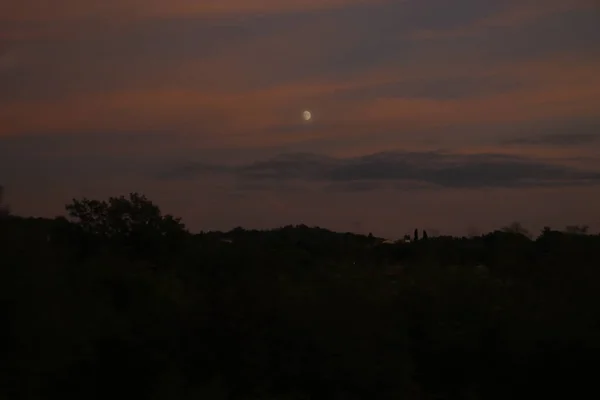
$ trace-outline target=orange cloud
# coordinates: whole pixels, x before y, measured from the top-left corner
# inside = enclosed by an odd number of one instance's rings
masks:
[[[520,89],[500,94],[482,97],[453,100],[416,99],[404,98],[382,98],[362,108],[364,118],[379,121],[395,121],[428,127],[459,125],[507,123],[533,121],[557,117],[579,117],[596,115],[600,101],[600,84],[577,86],[567,85],[529,89]]]
[[[173,131],[194,133],[212,143],[279,143],[317,138],[359,135],[366,135],[379,128],[409,130],[453,126],[468,126],[486,124],[506,124],[564,117],[595,116],[600,105],[600,79],[595,72],[600,68],[600,61],[579,62],[571,58],[553,58],[545,60],[501,64],[493,68],[467,68],[459,64],[446,68],[409,66],[385,69],[377,68],[360,74],[340,75],[337,79],[322,81],[306,80],[235,91],[235,85],[214,86],[210,90],[167,86],[149,87],[145,89],[79,94],[51,101],[5,103],[0,110],[0,135],[47,132]],[[519,88],[491,94],[468,96],[451,100],[386,96],[345,98],[345,94],[356,90],[389,84],[407,83],[442,77],[463,77],[478,76],[486,79],[507,78],[520,83]],[[285,128],[301,124],[300,113],[306,107],[312,107],[316,117],[315,126],[302,131],[285,133]],[[198,72],[214,76],[218,76],[218,70]]]
[[[310,25],[285,29],[278,35],[264,35],[224,48],[213,57],[183,62],[175,60],[158,73],[153,66],[133,61],[127,77],[127,86],[98,92],[82,91],[66,95],[58,93],[52,101],[7,101],[0,109],[0,136],[49,132],[73,133],[82,132],[156,131],[189,132],[212,144],[233,144],[284,143],[329,137],[367,136],[376,129],[422,130],[433,127],[530,121],[549,117],[594,115],[598,109],[600,81],[596,71],[600,70],[600,61],[572,55],[530,61],[489,64],[475,57],[454,59],[444,64],[405,60],[367,67],[351,73],[340,71],[336,76],[317,79],[309,75],[304,78],[278,76],[282,71],[301,70],[313,60],[323,58],[336,47],[351,46],[352,39],[322,20]],[[448,100],[429,98],[360,97],[344,98],[344,93],[386,85],[474,77],[493,80],[500,78],[520,83],[519,89],[497,94]],[[305,108],[312,108],[316,117],[315,126],[300,132],[281,133],[287,128],[301,125],[300,113]],[[86,74],[93,79],[98,73],[95,69],[107,66],[83,61]],[[173,77],[182,77],[174,83]]]
[[[293,108],[299,113],[309,97],[326,96],[338,90],[347,89],[351,84],[338,83],[308,85],[303,83],[279,86],[262,90],[226,94],[215,92],[211,93],[198,90],[189,90],[174,88],[115,92],[76,96],[59,101],[10,103],[0,110],[0,119],[3,123],[0,129],[0,135],[15,134],[40,131],[59,132],[122,130],[185,129],[199,129],[216,130],[234,134],[241,131],[258,131],[275,125],[290,123],[290,114],[285,112]]]
[[[0,20],[17,21],[43,21],[74,20],[87,18],[102,19],[118,19],[137,17],[147,18],[152,17],[189,16],[196,15],[216,16],[254,14],[267,14],[329,9],[342,7],[350,5],[372,3],[377,0],[230,0],[90,0],[22,0],[15,2],[4,2],[0,9]]]

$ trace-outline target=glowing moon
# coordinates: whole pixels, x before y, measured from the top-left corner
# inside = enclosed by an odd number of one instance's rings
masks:
[[[303,118],[306,122],[307,121],[311,120],[312,116],[311,112],[307,110],[303,112]]]

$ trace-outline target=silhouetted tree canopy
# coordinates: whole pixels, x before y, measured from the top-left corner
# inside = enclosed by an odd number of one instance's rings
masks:
[[[578,226],[580,225],[571,225],[573,226],[568,226],[564,229],[566,233],[575,234],[582,234],[584,235],[588,233],[589,229],[590,228],[586,225]]]
[[[180,218],[175,218],[170,215],[162,215],[160,209],[143,195],[136,193],[131,193],[128,198],[123,196],[117,197],[111,197],[106,201],[91,200],[86,198],[80,200],[74,199],[71,204],[66,205],[67,214],[87,233],[108,238],[118,238],[131,237],[137,234],[146,233],[164,236],[185,231],[185,227],[181,222]]]
[[[1,184],[0,187],[0,218],[5,218],[9,216],[10,214],[10,209],[8,205],[4,204],[4,188]]]
[[[510,224],[510,225],[503,228],[503,231],[508,233],[525,236],[529,238],[530,234],[527,229],[526,229],[518,222],[514,222]]]
[[[136,254],[156,252],[163,245],[172,246],[181,240],[187,233],[184,225],[181,220],[170,215],[163,215],[159,207],[154,204],[143,195],[136,193],[132,193],[127,197],[111,197],[106,201],[93,200],[85,198],[79,200],[75,199],[65,207],[69,216],[79,230],[85,235],[100,242],[109,243],[113,245],[121,245],[131,249]]]
[[[586,229],[542,230],[537,239],[525,234],[520,224],[469,238],[422,234],[421,241],[385,241],[374,236],[335,232],[317,227],[291,225],[269,230],[251,230],[238,227],[227,232],[205,231],[191,236],[178,218],[167,215],[142,195],[133,194],[104,201],[81,199],[68,204],[69,218],[24,218],[11,215],[0,222],[0,399],[103,399],[116,395],[145,400],[360,399],[463,399],[486,400],[599,397],[595,365],[600,361],[600,236]]]

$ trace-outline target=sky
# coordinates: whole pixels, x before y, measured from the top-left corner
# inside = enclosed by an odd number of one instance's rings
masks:
[[[600,3],[595,0],[120,0],[8,0],[0,3],[0,185],[5,186],[5,200],[16,215],[51,217],[64,214],[64,205],[74,198],[104,199],[132,192],[144,193],[165,212],[181,217],[191,231],[228,230],[238,226],[263,230],[296,223],[395,238],[419,229],[454,235],[488,232],[518,221],[531,230],[580,224],[600,231]],[[303,120],[303,110],[310,110],[314,118]]]

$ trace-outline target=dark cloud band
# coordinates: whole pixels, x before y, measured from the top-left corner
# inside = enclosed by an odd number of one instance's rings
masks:
[[[464,155],[436,152],[386,152],[351,158],[335,158],[306,153],[286,154],[269,159],[235,166],[231,166],[197,163],[192,163],[172,169],[161,177],[171,179],[191,179],[210,174],[227,174],[243,180],[268,182],[295,181],[316,182],[348,185],[366,190],[373,187],[372,182],[411,182],[449,188],[520,187],[584,185],[600,183],[600,172],[581,170],[528,158],[496,154],[484,154]]]

